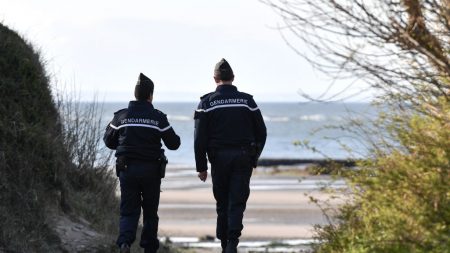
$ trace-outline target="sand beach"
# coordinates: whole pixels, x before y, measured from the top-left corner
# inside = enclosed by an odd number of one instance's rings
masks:
[[[303,252],[293,250],[303,248],[305,244],[310,243],[313,235],[313,224],[327,224],[326,220],[317,204],[310,202],[310,196],[323,201],[330,198],[331,193],[321,192],[321,186],[331,183],[331,188],[339,189],[345,187],[345,183],[341,181],[332,182],[329,176],[312,176],[302,173],[287,175],[282,173],[278,174],[267,173],[271,168],[260,168],[255,170],[251,182],[251,192],[244,218],[244,228],[241,239],[241,252],[247,252],[246,248],[260,248],[275,242],[284,242],[293,244],[291,252]],[[203,248],[207,252],[218,252],[220,246],[215,237],[215,224],[216,220],[215,201],[212,192],[211,178],[209,177],[206,182],[201,182],[197,177],[194,169],[186,167],[173,167],[167,169],[167,177],[163,179],[159,213],[160,218],[159,237],[168,238],[173,242],[182,246]],[[336,199],[331,202],[334,206],[342,203],[343,199]]]

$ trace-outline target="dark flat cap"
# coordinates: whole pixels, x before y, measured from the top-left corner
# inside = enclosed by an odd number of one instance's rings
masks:
[[[234,74],[232,69],[228,62],[223,58],[215,65],[214,74],[214,76],[219,78],[221,80],[228,81],[233,79],[234,78]]]
[[[149,98],[149,96],[153,94],[154,88],[154,84],[151,79],[144,75],[145,74],[140,73],[135,89],[135,96],[137,100],[145,100]]]
[[[151,79],[146,76],[142,73],[141,72],[138,78],[137,85],[144,84],[149,84],[153,86],[154,85]]]

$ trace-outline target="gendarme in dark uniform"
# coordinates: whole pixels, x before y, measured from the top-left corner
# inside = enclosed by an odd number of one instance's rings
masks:
[[[237,252],[237,247],[243,226],[242,222],[247,200],[250,192],[249,184],[252,171],[263,148],[266,140],[266,128],[260,111],[252,96],[239,91],[232,83],[234,79],[233,71],[226,60],[222,59],[215,67],[214,76],[217,87],[215,91],[202,96],[198,108],[195,112],[195,139],[194,143],[196,164],[196,168],[199,173],[199,178],[204,182],[207,177],[207,157],[211,164],[211,170],[214,196],[216,200],[217,222],[216,236],[221,240],[223,251],[228,253]]]
[[[152,81],[141,73],[135,89],[135,96],[138,101],[130,101],[128,108],[116,112],[113,119],[107,127],[104,137],[104,141],[107,147],[116,150],[115,155],[117,159],[116,166],[121,168],[118,174],[120,181],[121,196],[120,211],[120,232],[117,243],[122,252],[129,252],[129,248],[134,241],[142,206],[143,212],[143,228],[141,236],[140,246],[145,249],[145,253],[155,253],[159,247],[159,241],[157,237],[158,223],[159,219],[157,213],[159,204],[161,179],[160,168],[164,151],[161,144],[161,139],[169,150],[176,150],[180,145],[180,139],[168,122],[166,115],[153,107],[152,103],[154,86]]]

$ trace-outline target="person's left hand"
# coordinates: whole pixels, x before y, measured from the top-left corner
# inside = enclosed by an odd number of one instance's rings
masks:
[[[207,178],[208,174],[208,173],[206,170],[198,173],[198,177],[199,177],[201,181],[205,182]]]

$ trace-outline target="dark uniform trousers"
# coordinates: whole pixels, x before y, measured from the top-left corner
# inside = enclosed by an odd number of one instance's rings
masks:
[[[234,149],[219,149],[211,152],[211,171],[213,186],[213,193],[216,200],[217,224],[216,236],[223,242],[227,240],[236,240],[240,237],[243,226],[243,215],[250,192],[249,184],[253,169],[251,162],[251,158],[248,151],[240,148]]]
[[[116,244],[120,246],[123,243],[130,245],[134,242],[142,206],[143,212],[143,228],[141,236],[140,246],[145,248],[145,252],[156,252],[159,247],[159,242],[157,234],[159,218],[157,214],[160,196],[160,189],[161,181],[158,162],[151,162],[135,160],[127,161],[127,170],[120,172],[120,186],[121,192],[120,215],[120,234]]]

